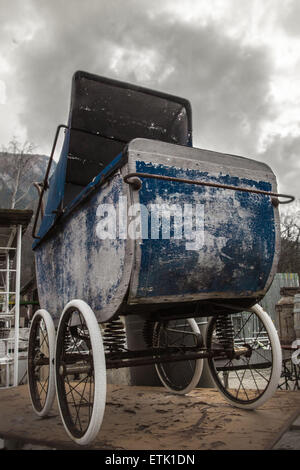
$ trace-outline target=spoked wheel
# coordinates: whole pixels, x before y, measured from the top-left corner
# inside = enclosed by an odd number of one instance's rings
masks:
[[[29,391],[32,404],[34,410],[38,416],[43,417],[47,416],[52,407],[55,395],[54,361],[55,339],[55,329],[53,321],[50,315],[46,310],[40,309],[34,315],[30,328],[28,350],[28,375]]]
[[[58,328],[55,359],[55,371],[57,395],[60,413],[65,428],[68,434],[77,444],[84,445],[90,444],[97,434],[101,426],[105,409],[106,391],[106,376],[105,357],[100,329],[95,316],[90,307],[81,300],[73,300],[67,304],[62,314]]]
[[[211,374],[217,387],[227,401],[238,407],[248,409],[254,409],[260,406],[273,395],[277,388],[280,379],[282,359],[281,348],[278,336],[272,320],[258,304],[248,311],[215,317],[210,320],[207,330],[206,346],[209,350],[220,351],[220,356],[208,358],[208,363]]]
[[[155,323],[153,333],[153,347],[166,349],[170,347],[174,348],[195,347],[201,343],[201,334],[198,325],[194,319],[181,319]],[[201,377],[203,366],[203,359],[197,359],[195,360],[188,360],[177,362],[156,363],[155,365],[158,376],[165,388],[177,394],[186,394],[196,387]]]

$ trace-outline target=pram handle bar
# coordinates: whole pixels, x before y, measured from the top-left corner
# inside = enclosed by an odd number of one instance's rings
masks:
[[[36,236],[36,228],[38,219],[42,204],[43,196],[46,189],[48,189],[48,179],[52,163],[55,150],[60,131],[63,128],[68,129],[68,126],[64,125],[65,124],[61,124],[57,127],[54,140],[46,172],[43,183],[41,184],[41,188],[39,196],[39,200],[37,210],[35,216],[32,232],[32,237],[36,239],[38,239],[41,237]]]
[[[294,196],[276,193],[262,190],[245,188],[236,186],[232,186],[224,184],[200,181],[196,181],[188,179],[168,176],[154,174],[144,173],[129,173],[123,177],[125,183],[133,185],[135,189],[139,190],[143,184],[139,178],[147,178],[158,179],[168,181],[181,182],[186,184],[190,184],[213,187],[252,193],[266,195],[271,196],[273,205],[277,206],[279,204],[287,204],[295,200]],[[286,201],[281,201],[276,198],[280,197],[289,199]]]

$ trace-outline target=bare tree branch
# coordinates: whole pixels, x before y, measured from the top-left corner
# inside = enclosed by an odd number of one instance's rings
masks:
[[[292,272],[300,274],[300,200],[294,202],[291,206],[283,210],[281,214],[281,254],[278,269],[279,272]]]
[[[10,168],[9,174],[11,187],[7,187],[11,194],[10,201],[10,207],[11,209],[15,208],[18,203],[23,200],[30,190],[30,186],[24,184],[29,172],[32,171],[34,163],[32,156],[35,147],[32,143],[27,141],[23,143],[19,142],[15,136],[9,143],[7,147],[2,148],[2,155],[9,157],[9,162],[8,164]]]

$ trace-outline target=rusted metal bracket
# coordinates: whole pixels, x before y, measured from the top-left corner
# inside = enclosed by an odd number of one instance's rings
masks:
[[[236,186],[232,186],[219,183],[206,182],[202,181],[196,181],[188,179],[168,176],[154,174],[144,173],[130,173],[125,175],[123,179],[125,183],[133,185],[133,189],[139,190],[142,185],[140,178],[145,178],[158,179],[166,181],[181,182],[181,183],[220,188],[236,191],[246,192],[271,196],[272,205],[276,206],[279,204],[287,204],[292,202],[296,199],[294,196],[276,193],[262,190],[245,188]],[[280,201],[278,198],[280,197],[289,199],[286,201]]]

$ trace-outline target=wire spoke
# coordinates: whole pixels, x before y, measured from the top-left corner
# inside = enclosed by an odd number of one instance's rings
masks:
[[[234,371],[237,376],[240,383],[240,387],[241,385],[245,393],[248,400],[249,400],[249,398],[245,388],[242,381],[241,380],[238,374],[236,369],[234,369]],[[238,393],[237,391],[236,398],[238,397]]]
[[[270,382],[270,380],[266,378],[263,374],[259,372],[257,368],[253,368],[251,367],[252,370],[256,372],[256,374],[257,374],[262,378],[268,383]]]
[[[260,392],[260,389],[259,389],[253,373],[251,365],[249,363],[249,369],[252,376],[258,392]]]
[[[264,392],[271,381],[272,371],[272,344],[262,316],[262,319],[254,312],[247,314],[245,312],[241,314],[230,314],[231,319],[234,343],[233,346],[236,351],[242,346],[248,348],[249,354],[239,354],[239,356],[229,357],[222,359],[217,357],[209,359],[210,368],[221,391],[223,389],[226,396],[234,401],[245,403],[257,400]],[[222,342],[223,333],[215,319],[213,319],[208,339],[211,347],[215,343],[223,348],[223,344],[225,344],[231,333],[224,329],[224,343]]]
[[[71,393],[73,400],[73,407],[75,408],[76,418],[74,425],[76,426],[77,420],[78,420],[80,428],[80,430],[82,430],[81,423],[79,417],[79,413],[78,413],[76,401],[72,392],[72,388],[70,384],[68,376],[65,377],[67,377],[67,381],[70,391],[71,389]]]
[[[65,318],[65,325],[59,331],[61,348],[60,359],[65,374],[58,376],[58,382],[61,392],[59,398],[61,401],[61,407],[66,425],[74,436],[82,436],[88,428],[93,415],[94,397],[94,375],[93,360],[89,336],[89,330],[84,317],[80,311],[70,309]],[[88,371],[84,372],[82,370],[86,365]],[[68,374],[68,368],[70,368],[70,372]],[[55,367],[59,368],[59,364]]]
[[[47,390],[46,391],[44,387],[46,386],[46,385],[44,386],[42,384],[38,379],[38,384],[39,384],[42,390],[41,391],[39,395],[41,397],[42,392],[43,390],[46,396],[47,396],[48,386],[47,386]],[[49,376],[48,376],[46,382],[44,383],[47,384]]]
[[[75,387],[71,387],[73,386],[68,382],[70,388],[69,392],[66,393],[66,397],[70,392],[73,396],[73,391],[79,395],[79,397],[83,398],[83,399],[87,404],[88,402],[88,400],[79,392],[76,389],[79,384],[78,383]],[[82,383],[87,380],[89,376],[87,375],[85,378],[80,381],[80,383]]]
[[[243,381],[245,375],[246,369],[245,367],[241,381]],[[241,384],[240,382],[240,384],[237,392],[237,397],[238,395],[240,390]]]

